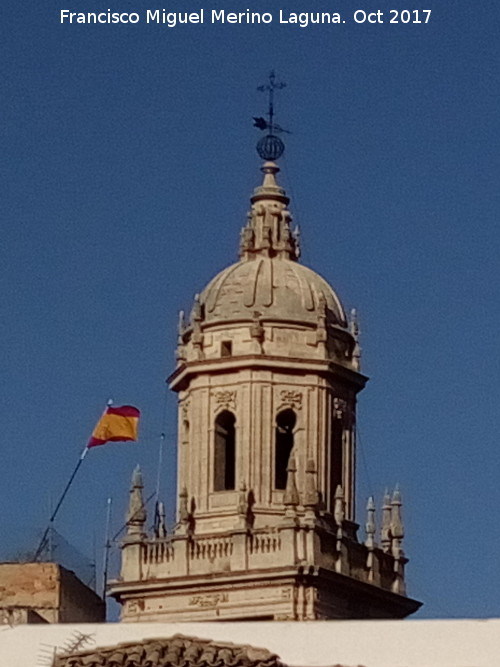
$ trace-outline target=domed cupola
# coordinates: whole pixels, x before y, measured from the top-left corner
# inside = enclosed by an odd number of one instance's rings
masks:
[[[181,323],[178,358],[187,360],[223,356],[230,343],[231,355],[243,355],[253,353],[320,358],[359,368],[356,340],[355,324],[348,326],[345,313],[339,298],[327,281],[315,272],[299,263],[300,251],[298,233],[291,230],[292,217],[288,209],[289,200],[284,190],[275,180],[279,167],[274,162],[265,162],[262,168],[264,179],[262,185],[255,188],[246,225],[241,229],[240,260],[216,275],[196,298],[188,325]],[[282,346],[284,328],[295,332],[286,339],[293,344]],[[214,344],[221,332],[226,343],[225,348],[221,340]],[[241,327],[248,331],[248,336],[242,335]],[[255,341],[257,332],[260,339],[258,347]]]

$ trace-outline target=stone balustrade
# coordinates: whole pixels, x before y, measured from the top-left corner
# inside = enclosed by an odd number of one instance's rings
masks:
[[[174,560],[175,551],[170,539],[159,539],[147,542],[144,545],[143,555],[144,563],[148,565],[154,564],[159,565],[165,563],[169,563]]]
[[[310,564],[394,591],[404,592],[404,556],[398,559],[378,547],[369,549],[353,537],[348,529],[340,539],[338,533],[325,524],[306,525],[299,524],[258,530],[242,529],[222,535],[176,535],[166,538],[146,538],[141,541],[138,553],[141,561],[136,572],[140,572],[141,579],[157,579],[218,572],[236,572],[267,568],[307,568]],[[122,573],[122,580],[127,581],[126,568]]]

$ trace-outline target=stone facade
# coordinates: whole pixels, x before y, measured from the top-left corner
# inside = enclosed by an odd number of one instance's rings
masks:
[[[291,231],[287,196],[275,180],[279,168],[273,163],[263,164],[264,183],[254,191],[247,223],[241,233],[240,261],[219,273],[197,297],[188,322],[180,315],[176,368],[168,382],[179,398],[178,471],[178,524],[170,537],[159,524],[154,536],[146,536],[140,472],[134,474],[120,578],[109,586],[111,594],[122,604],[123,621],[170,621],[260,619],[300,620],[324,618],[399,618],[414,612],[420,604],[405,596],[403,538],[399,490],[385,500],[380,541],[376,544],[373,501],[368,504],[365,543],[358,541],[355,517],[356,396],[368,379],[360,373],[360,353],[355,312],[348,321],[338,296],[323,278],[300,263],[298,234]]]
[[[70,571],[55,563],[1,563],[0,568],[0,616],[1,622],[12,625],[27,623],[69,623],[102,622],[105,618],[105,608],[103,600],[93,591],[85,585]]]

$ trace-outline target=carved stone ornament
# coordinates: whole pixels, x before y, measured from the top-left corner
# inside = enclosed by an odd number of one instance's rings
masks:
[[[265,649],[250,646],[219,642],[181,635],[175,635],[169,638],[154,638],[141,641],[121,643],[117,645],[56,655],[51,667],[248,667],[284,667],[278,656]]]
[[[219,391],[214,391],[213,396],[216,410],[223,409],[230,409],[234,410],[236,406],[236,391],[232,390],[217,390]]]
[[[191,399],[187,398],[182,401],[180,405],[181,408],[182,418],[187,421],[189,414],[190,400]]]
[[[336,397],[333,400],[334,414],[337,419],[341,419],[347,411],[347,402],[343,399]]]
[[[128,601],[127,608],[128,613],[132,614],[136,614],[139,613],[144,610],[144,601],[141,599],[134,599]]]
[[[302,400],[303,396],[302,392],[296,390],[288,389],[283,389],[280,393],[280,397],[282,405],[285,405],[298,410],[302,409]]]
[[[189,606],[197,606],[203,608],[213,608],[217,607],[221,603],[229,601],[228,593],[216,593],[214,594],[208,594],[191,596],[189,600]]]

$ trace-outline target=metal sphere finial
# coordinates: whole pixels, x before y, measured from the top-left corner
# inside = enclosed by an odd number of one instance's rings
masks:
[[[257,143],[256,148],[259,155],[263,160],[270,161],[274,161],[280,158],[284,151],[285,146],[282,140],[274,135],[270,134],[261,138]]]

